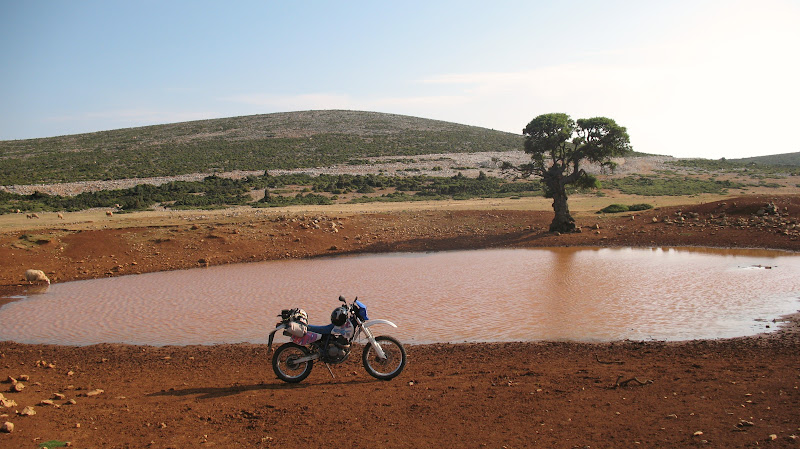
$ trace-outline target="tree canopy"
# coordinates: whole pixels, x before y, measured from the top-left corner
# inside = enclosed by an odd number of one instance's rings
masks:
[[[552,197],[555,216],[550,227],[550,231],[570,232],[575,230],[575,223],[569,212],[567,201],[566,186],[571,184],[580,187],[590,187],[598,185],[596,179],[584,171],[581,165],[584,160],[601,166],[613,168],[614,164],[611,158],[623,155],[631,150],[628,133],[625,127],[619,126],[613,119],[601,117],[573,120],[569,115],[562,113],[551,113],[537,116],[523,129],[524,140],[524,151],[531,155],[532,161],[520,167],[525,175],[533,175],[541,177],[545,185],[548,196]]]

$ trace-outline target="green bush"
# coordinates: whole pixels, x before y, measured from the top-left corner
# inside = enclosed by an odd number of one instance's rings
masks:
[[[643,176],[628,176],[620,179],[610,179],[603,182],[604,188],[615,189],[626,194],[649,196],[664,196],[693,195],[703,193],[725,194],[730,189],[744,188],[743,184],[730,181],[708,180],[677,176],[667,177]]]
[[[348,192],[357,192],[362,195],[376,192],[380,189],[394,188],[398,193],[371,198],[357,197],[354,202],[389,201],[406,201],[533,196],[542,194],[542,184],[538,181],[518,181],[510,182],[483,174],[476,178],[469,178],[460,173],[452,177],[364,175],[320,175],[294,174],[275,176],[266,173],[261,176],[252,176],[242,179],[232,179],[210,176],[198,182],[176,181],[156,186],[144,184],[127,189],[83,193],[73,197],[49,195],[39,192],[29,195],[22,195],[0,192],[0,214],[14,212],[18,209],[28,212],[49,211],[74,211],[92,208],[116,208],[117,203],[123,211],[145,210],[159,204],[178,209],[212,209],[236,205],[252,205],[256,207],[272,207],[302,204],[332,204],[335,195]],[[263,189],[265,194],[263,199],[254,204],[248,192]],[[298,190],[301,194],[293,196],[285,195]]]
[[[653,205],[645,203],[640,203],[642,204],[636,204],[629,206],[629,211],[641,211],[646,210],[653,209]]]
[[[600,210],[598,213],[616,213],[627,212],[629,211],[629,207],[627,205],[617,204],[612,204]]]
[[[600,210],[598,213],[619,213],[633,211],[639,211],[651,209],[654,207],[649,204],[635,204],[630,206],[621,204],[612,204]]]

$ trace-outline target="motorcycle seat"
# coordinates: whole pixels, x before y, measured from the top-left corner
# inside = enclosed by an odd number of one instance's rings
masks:
[[[331,334],[334,327],[333,323],[326,325],[307,325],[307,331],[325,335]]]

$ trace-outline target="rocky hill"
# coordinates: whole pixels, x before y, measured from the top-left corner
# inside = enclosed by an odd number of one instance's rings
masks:
[[[796,152],[792,153],[789,153],[754,157],[731,160],[735,162],[761,164],[766,165],[789,166],[800,166],[800,152]]]
[[[207,173],[315,167],[352,162],[368,157],[519,150],[522,146],[522,136],[488,129],[402,115],[357,111],[328,110],[280,113],[187,122],[37,139],[0,141],[0,185],[52,183],[182,175],[192,173]]]

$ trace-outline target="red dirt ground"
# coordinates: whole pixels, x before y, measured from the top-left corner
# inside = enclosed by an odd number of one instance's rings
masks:
[[[0,434],[1,448],[34,448],[50,440],[67,441],[74,447],[134,448],[233,447],[268,447],[299,448],[338,446],[361,448],[454,447],[601,447],[800,447],[800,335],[797,317],[788,317],[778,333],[726,340],[671,343],[626,341],[606,344],[547,342],[537,343],[426,345],[408,347],[409,365],[399,378],[384,383],[366,375],[357,356],[334,368],[335,379],[321,365],[300,385],[287,385],[274,378],[265,345],[162,347],[115,345],[68,347],[0,342],[0,379],[28,377],[22,392],[11,392],[11,383],[0,383],[0,392],[18,405],[0,408],[0,423],[13,422],[14,432]],[[435,250],[498,247],[597,246],[682,246],[755,247],[800,251],[800,196],[763,197],[751,196],[692,206],[663,208],[624,216],[576,216],[583,232],[560,236],[545,232],[553,213],[517,211],[434,211],[352,215],[318,214],[199,219],[190,223],[133,225],[120,228],[51,227],[44,229],[0,232],[0,291],[11,293],[20,289],[25,268],[42,268],[54,282],[236,262],[363,252]],[[19,415],[26,406],[34,406],[34,416]],[[758,213],[771,202],[778,213]],[[39,405],[42,400],[54,398],[55,405]]]

